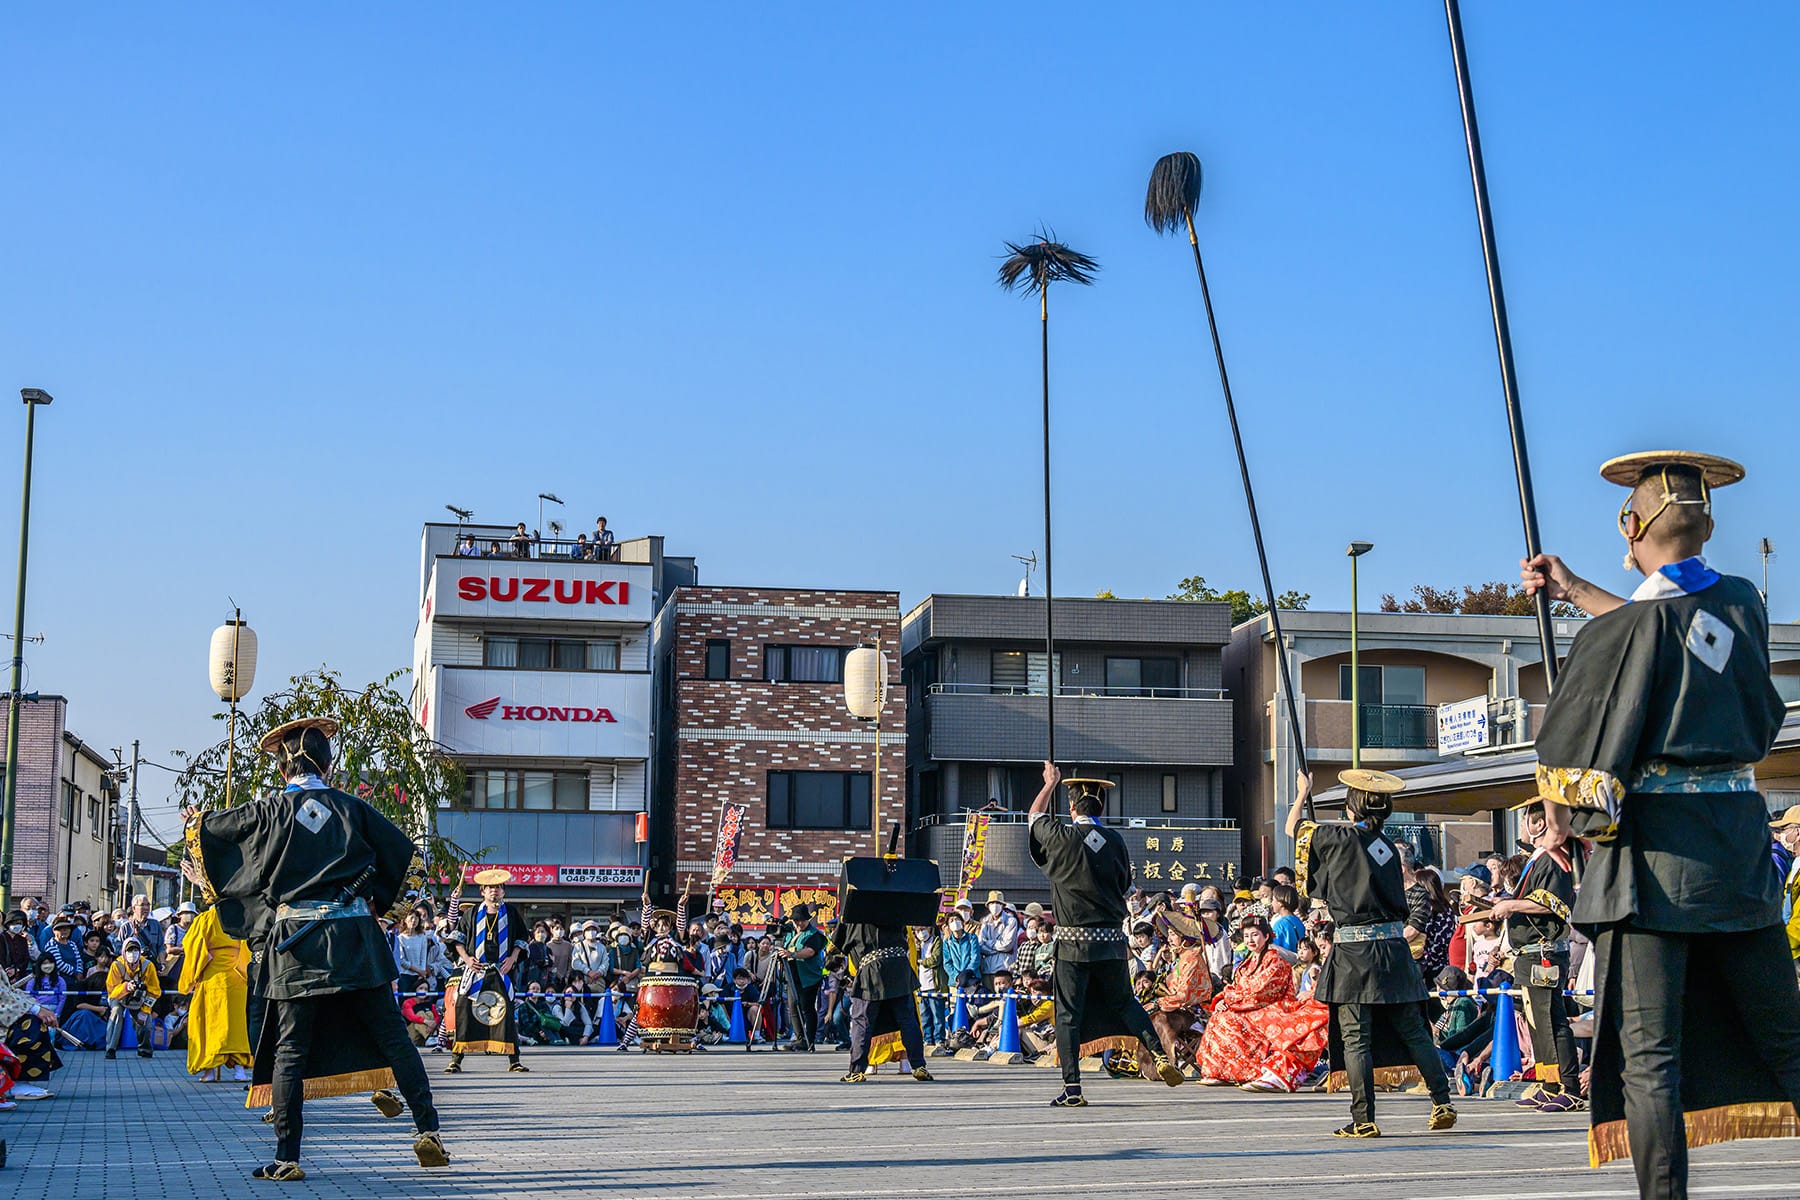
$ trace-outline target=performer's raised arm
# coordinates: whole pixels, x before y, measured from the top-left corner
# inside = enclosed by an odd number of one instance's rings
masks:
[[[1626,603],[1624,599],[1576,575],[1557,555],[1540,554],[1533,558],[1520,560],[1521,582],[1527,596],[1535,596],[1540,589],[1546,590],[1551,601],[1568,601],[1594,617],[1610,612]]]

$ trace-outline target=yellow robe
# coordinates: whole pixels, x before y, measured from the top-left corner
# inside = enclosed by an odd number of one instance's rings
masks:
[[[190,925],[183,938],[184,961],[177,989],[190,995],[187,1059],[189,1073],[230,1065],[248,1066],[252,1060],[247,1028],[247,973],[251,962],[247,943],[231,937],[221,926],[216,909],[208,909]]]

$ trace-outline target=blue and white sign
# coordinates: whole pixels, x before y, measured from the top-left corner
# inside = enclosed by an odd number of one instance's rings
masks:
[[[1490,702],[1485,695],[1462,701],[1439,705],[1437,709],[1438,737],[1438,751],[1444,755],[1455,754],[1486,747],[1491,744],[1488,707]]]

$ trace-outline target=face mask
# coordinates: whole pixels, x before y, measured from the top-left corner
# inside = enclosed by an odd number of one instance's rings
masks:
[[[1002,910],[1002,906],[998,904],[989,904],[987,908],[989,916],[999,916]]]
[[[958,920],[950,922],[949,927],[952,932],[958,933],[964,930],[964,925],[962,921]]]
[[[584,935],[584,940],[590,942],[594,942],[598,940],[598,932],[590,931]]]
[[[139,951],[134,950],[125,952],[124,957],[128,963],[136,963],[141,956]]]
[[[24,925],[19,923],[14,923],[8,926],[9,933],[17,934],[22,933],[24,929]]]

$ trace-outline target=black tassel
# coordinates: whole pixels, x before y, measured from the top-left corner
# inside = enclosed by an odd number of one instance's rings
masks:
[[[1162,233],[1174,233],[1182,229],[1197,206],[1202,184],[1202,166],[1197,156],[1189,152],[1178,152],[1162,156],[1154,166],[1147,190],[1144,213],[1146,222],[1152,229]]]
[[[1049,239],[1054,235],[1040,230],[1037,240],[1023,244],[1005,243],[1010,255],[1002,261],[998,274],[998,282],[1005,290],[1025,290],[1041,292],[1052,282],[1069,282],[1087,285],[1092,284],[1099,267],[1095,259]]]

